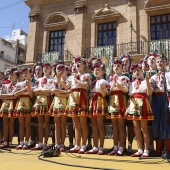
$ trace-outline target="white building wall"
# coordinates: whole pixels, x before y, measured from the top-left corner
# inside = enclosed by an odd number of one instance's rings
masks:
[[[4,43],[0,37],[0,70],[2,71],[6,71],[7,68],[16,66],[16,49],[8,44]]]
[[[19,40],[19,44],[20,43],[24,45],[26,45],[27,39],[27,34],[25,33],[20,29],[16,30],[13,30],[12,33],[12,40],[17,41],[15,40]]]

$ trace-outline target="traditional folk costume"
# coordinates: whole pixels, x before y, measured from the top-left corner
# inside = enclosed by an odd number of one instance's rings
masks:
[[[68,98],[60,96],[55,96],[50,107],[49,111],[48,111],[50,116],[59,117],[62,115],[64,115],[65,111],[65,110],[67,103]],[[66,90],[60,86],[57,82],[55,82],[55,86],[56,86],[58,90]],[[68,81],[61,81],[65,84],[68,84]]]
[[[74,78],[75,78],[74,76],[70,76],[68,79],[69,82],[71,86],[70,88],[71,92],[69,95],[69,96],[66,109],[64,114],[72,117],[77,116],[86,116],[87,114],[88,101],[87,96],[87,89],[85,88],[80,87],[75,81]],[[87,81],[90,83],[91,81],[91,77],[89,73],[85,73],[81,75],[77,75],[77,79],[84,82]]]
[[[14,111],[15,116],[18,117],[24,117],[31,116],[32,106],[32,100],[29,95],[20,95],[16,105],[16,107]],[[26,86],[26,82],[28,80],[26,80],[22,82],[19,82],[17,83],[15,88],[14,91],[15,92],[19,91],[25,88]],[[33,82],[31,82],[31,88],[33,88],[34,84],[33,86]]]
[[[154,83],[153,85],[152,83],[154,90],[158,90],[158,92],[156,94],[154,91],[152,98],[152,107],[155,119],[154,120],[152,123],[153,131],[153,138],[156,139],[164,139],[165,137],[165,119],[164,121],[165,115],[165,109],[164,109],[166,106],[166,110],[168,113],[168,103],[166,95],[166,93],[164,93],[164,73],[161,71],[160,70],[157,74],[151,77],[151,80],[155,82]],[[169,77],[170,79],[169,73],[165,73],[166,81]],[[167,87],[169,87],[169,85],[168,80],[167,83]],[[165,98],[166,96],[166,100],[165,102]],[[169,132],[169,136],[170,138],[170,134]]]
[[[48,115],[48,111],[50,106],[52,102],[52,96],[48,96],[41,94],[37,94],[36,96],[36,100],[32,110],[33,110],[31,114],[33,115],[31,116],[44,115]],[[44,77],[37,79],[37,82],[36,80],[34,88],[43,89],[47,89],[52,90],[53,86],[54,88],[53,77],[49,76],[50,77]]]
[[[93,95],[90,99],[89,104],[89,117],[94,117],[94,118],[98,116],[103,116],[101,115],[105,116],[107,112],[107,103],[106,98],[102,96],[101,91],[101,85],[105,85],[106,88],[105,91],[107,95],[108,91],[108,90],[110,87],[109,83],[104,79],[103,78],[99,79],[95,78],[97,79],[93,81],[91,85],[90,92],[90,93],[94,94]],[[97,62],[93,64],[93,68],[98,67],[104,67],[104,65],[103,64],[98,62],[97,64]]]
[[[15,117],[15,115],[13,113],[16,105],[17,99],[5,99],[2,104],[0,111],[0,117]],[[14,90],[16,86],[16,84],[14,84],[11,82],[7,84],[3,84],[2,87],[1,94],[13,94]]]
[[[67,103],[68,97],[56,96],[55,96],[49,110],[49,114],[50,116],[59,117],[62,115],[64,115]],[[65,88],[61,87],[59,83],[58,85],[57,79],[55,80],[54,81],[54,86],[56,89],[66,91]],[[64,65],[58,65],[56,68],[57,70],[61,70],[65,68]],[[67,85],[69,84],[69,81],[67,80],[61,80],[61,82]]]
[[[129,91],[130,99],[129,103],[130,103],[126,111],[127,115],[127,119],[130,120],[139,120],[143,119],[148,120],[152,120],[154,119],[151,107],[150,106],[149,102],[147,98],[147,87],[146,80],[140,79],[136,79],[134,82],[130,83]],[[134,65],[133,68],[134,70],[134,68],[138,67],[138,65]]]
[[[170,80],[170,74],[169,72],[165,72],[165,77],[164,74],[164,72],[160,71],[155,75],[151,77],[151,79],[153,81],[152,85],[155,91],[159,91],[156,93],[154,92],[152,96],[152,108],[154,115],[154,120],[152,123],[152,129],[153,139],[157,140],[156,141],[156,151],[157,155],[161,156],[162,152],[164,149],[164,140],[166,136],[165,131],[166,133],[166,125],[168,126],[167,131],[168,129],[167,135],[167,139],[170,139],[170,124],[167,125],[168,117],[168,102],[166,94],[164,91],[164,77],[166,78],[166,80],[167,90],[170,91],[169,78]],[[168,151],[170,154],[170,140],[168,140]],[[165,120],[165,114],[166,114],[167,120]]]
[[[115,74],[112,79],[114,79],[110,82],[110,86],[114,85],[114,90],[113,88],[110,94],[110,98],[108,104],[108,112],[109,114],[105,117],[108,118],[123,118],[125,117],[124,114],[126,110],[127,104],[127,99],[124,92],[120,90],[116,87],[116,84],[117,82],[124,87],[130,88],[129,87],[130,79],[128,77],[121,75],[119,76]]]

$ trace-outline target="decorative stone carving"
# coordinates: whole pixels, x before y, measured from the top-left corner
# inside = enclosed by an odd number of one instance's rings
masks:
[[[102,8],[95,13],[92,18],[93,20],[108,19],[110,18],[111,19],[115,18],[113,19],[117,20],[120,16],[120,13],[119,13],[107,4],[106,3],[104,8]]]
[[[66,26],[67,25],[69,20],[68,18],[69,17],[64,14],[65,13],[60,12],[56,12],[52,14],[47,17],[44,23],[44,27],[47,27],[45,28],[49,27],[64,26]]]
[[[40,11],[41,10],[38,9],[30,11],[29,15],[30,21],[31,22],[35,22],[39,20],[40,15]]]
[[[132,6],[136,5],[136,0],[128,0],[128,6]]]
[[[77,0],[75,3],[75,5],[73,7],[75,14],[81,13],[85,13],[87,10],[87,4],[86,0]]]

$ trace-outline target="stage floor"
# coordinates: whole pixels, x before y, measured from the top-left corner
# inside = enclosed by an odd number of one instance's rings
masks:
[[[76,158],[76,157],[70,154],[69,153],[69,157],[66,153],[60,153],[62,154],[58,157],[44,158],[42,159],[54,161],[61,163],[71,164],[85,166],[96,167],[100,167],[101,169],[105,169],[105,168],[109,169],[126,170],[145,170],[143,169],[155,170],[159,169],[160,170],[166,170],[170,169],[170,165],[167,160],[159,159],[147,159],[140,160],[137,158],[133,158],[129,156],[109,156],[105,155],[99,156],[100,155],[74,154],[77,156],[81,156],[80,158]],[[0,150],[0,166],[0,170],[11,170],[9,169],[16,170],[78,170],[83,169],[85,168],[79,167],[73,167],[60,165],[39,160],[38,157],[40,155],[41,151],[34,151],[28,152],[31,150],[20,150],[12,149],[12,153],[5,151],[1,152],[3,150]],[[113,140],[111,139],[106,139],[105,142],[105,148],[110,149],[113,145]],[[136,145],[136,141],[134,139],[133,149],[135,150],[137,149]],[[17,142],[17,138],[15,137],[13,141],[14,144],[18,143]],[[97,158],[99,160],[94,160],[89,158]],[[68,139],[66,139],[66,147],[68,143]],[[49,139],[49,143],[51,143],[51,139]],[[94,169],[92,168],[87,168],[90,169]]]

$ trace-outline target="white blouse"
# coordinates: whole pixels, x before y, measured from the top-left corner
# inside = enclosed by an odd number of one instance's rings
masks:
[[[130,83],[129,90],[129,95],[131,96],[135,93],[147,93],[147,89],[146,80],[135,80],[135,81]]]
[[[26,79],[25,81],[19,82],[17,83],[15,88],[14,91],[15,92],[19,91],[25,88],[26,86]],[[34,86],[33,82],[30,82],[31,86],[32,89]]]
[[[54,78],[53,84],[54,82],[54,87],[59,90],[64,90],[66,89],[62,87],[58,82],[57,77],[55,80]],[[61,82],[67,85],[69,84],[69,81],[66,79],[65,81],[61,79]]]
[[[119,75],[113,75],[112,79],[113,80],[109,83],[112,88],[113,86],[112,91],[116,91],[120,89],[118,89],[116,84],[118,83],[124,87],[130,88],[129,87],[130,83],[130,79],[126,76],[122,75],[118,76]]]
[[[42,77],[36,80],[35,84],[34,89],[38,88],[39,89],[47,89],[52,90],[53,87],[54,89],[54,78],[51,76],[47,77],[49,78],[45,77]]]
[[[90,90],[91,93],[96,92],[101,92],[101,85],[103,84],[107,86],[109,86],[109,83],[104,79],[100,79],[99,81],[98,79],[94,87],[93,86]],[[106,87],[105,92],[108,93],[108,89]],[[93,83],[92,82],[92,84],[93,84]]]
[[[16,89],[16,84],[10,83],[6,84],[4,84],[2,85],[1,94],[13,94],[14,92],[15,87]]]
[[[152,81],[151,85],[153,89],[153,91],[162,92],[164,92],[164,73],[162,72],[158,72],[158,73],[152,76],[151,79],[151,83]],[[166,71],[165,76],[167,81],[168,79],[168,77],[170,77],[168,73],[168,76]]]
[[[82,88],[84,87],[80,87],[76,81],[75,82],[75,78],[72,74],[72,76],[69,76],[68,81],[69,82],[71,87],[70,86],[71,89]],[[92,78],[91,75],[89,73],[85,73],[79,76],[79,80],[83,82],[88,81],[90,86]],[[86,89],[85,87],[84,89]]]

